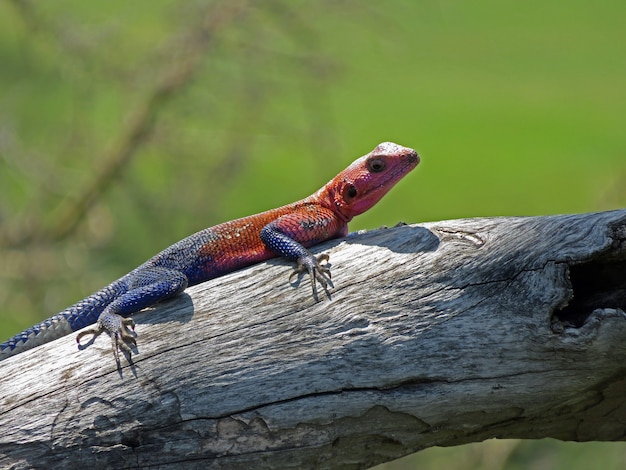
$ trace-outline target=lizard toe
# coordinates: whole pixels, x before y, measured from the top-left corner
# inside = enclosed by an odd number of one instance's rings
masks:
[[[321,264],[329,260],[329,254],[322,254],[316,258],[314,255],[303,256],[297,259],[297,266],[291,274],[288,281],[293,282],[293,278],[303,273],[309,274],[313,297],[318,300],[318,295],[317,284],[319,283],[324,290],[328,298],[330,298],[330,294],[328,289],[334,287],[331,280],[331,273],[328,264]]]
[[[99,335],[105,332],[110,336],[112,343],[112,349],[115,360],[118,366],[120,365],[119,356],[120,351],[130,357],[132,350],[137,345],[134,335],[134,321],[130,318],[125,318],[118,314],[105,310],[99,317],[95,327],[84,330],[77,335],[76,340],[81,349],[92,343]],[[80,341],[83,337],[89,335],[94,335],[88,344],[82,345]],[[129,330],[129,326],[133,331]]]

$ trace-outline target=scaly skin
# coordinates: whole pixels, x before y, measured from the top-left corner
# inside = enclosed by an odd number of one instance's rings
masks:
[[[86,334],[98,335],[106,331],[112,339],[115,358],[119,367],[119,349],[129,355],[136,343],[127,326],[135,327],[129,315],[180,293],[186,288],[250,265],[278,256],[282,256],[297,263],[297,267],[293,274],[309,273],[314,296],[317,300],[317,283],[321,284],[327,295],[330,284],[330,271],[323,262],[328,260],[328,255],[314,256],[306,249],[323,241],[347,235],[349,221],[373,206],[403,177],[419,164],[419,157],[414,150],[387,142],[379,145],[368,154],[358,159],[314,194],[297,202],[258,214],[227,222],[200,231],[172,245],[118,280],[54,316],[0,344],[0,360],[66,335],[90,325],[97,325],[77,335],[77,342]]]

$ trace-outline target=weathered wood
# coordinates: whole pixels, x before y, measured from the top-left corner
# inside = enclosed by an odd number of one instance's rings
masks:
[[[203,284],[150,311],[136,315],[139,349],[133,364],[117,372],[108,340],[102,336],[84,351],[78,351],[71,336],[0,362],[0,466],[18,468],[68,466],[190,468],[363,468],[435,445],[455,445],[493,437],[554,438],[566,440],[624,440],[626,425],[626,233],[626,210],[605,213],[547,217],[456,220],[377,230],[322,245],[316,250],[330,252],[335,283],[332,299],[314,303],[306,278],[297,289],[288,284],[289,264],[276,259]]]

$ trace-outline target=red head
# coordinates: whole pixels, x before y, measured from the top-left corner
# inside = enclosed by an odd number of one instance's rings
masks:
[[[330,208],[347,221],[371,208],[401,179],[409,172],[416,167],[420,160],[416,151],[390,142],[384,142],[375,147],[371,152],[355,161],[317,192],[317,196],[321,199],[329,198]]]

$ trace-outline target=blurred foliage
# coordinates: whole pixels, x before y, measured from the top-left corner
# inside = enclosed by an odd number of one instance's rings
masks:
[[[587,470],[591,469],[622,470],[626,462],[626,445],[613,443],[594,443],[582,444],[545,439],[528,441],[518,440],[499,440],[493,439],[482,442],[449,448],[433,447],[416,454],[376,467],[377,470],[406,470],[410,469],[429,470],[550,470]]]
[[[418,149],[423,159],[419,169],[394,189],[379,205],[353,222],[352,229],[371,228],[384,224],[489,215],[528,215],[601,210],[624,207],[626,167],[626,54],[625,3],[616,1],[461,1],[314,2],[271,0],[262,2],[153,0],[149,2],[101,2],[12,0],[0,3],[0,332],[4,338],[56,312],[115,279],[171,243],[203,227],[287,203],[310,194],[358,156],[387,139]],[[446,461],[445,468],[465,468],[470,454],[484,459],[471,468],[587,468],[585,459],[568,459],[574,447],[609,462],[624,458],[623,446],[498,442],[447,449],[430,449],[388,468],[412,468],[412,459],[427,469],[426,457],[437,463],[441,452],[460,463]]]

